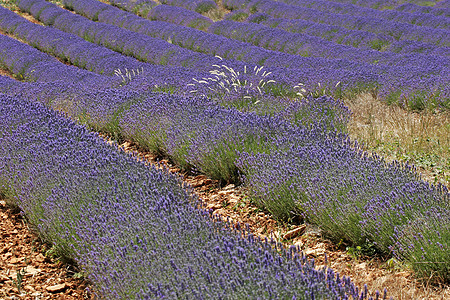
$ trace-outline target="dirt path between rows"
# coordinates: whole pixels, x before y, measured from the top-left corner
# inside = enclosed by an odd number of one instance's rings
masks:
[[[72,266],[64,264],[56,259],[51,257],[51,251],[47,245],[42,243],[36,235],[29,228],[25,218],[18,212],[7,207],[5,200],[0,200],[0,299],[75,299],[95,299],[90,292],[90,283],[83,279],[77,278],[78,270]]]

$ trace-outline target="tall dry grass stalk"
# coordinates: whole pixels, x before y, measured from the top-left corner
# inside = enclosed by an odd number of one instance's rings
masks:
[[[388,160],[408,161],[416,166],[424,179],[432,183],[441,183],[450,187],[450,112],[435,113],[427,112],[415,112],[407,111],[397,106],[389,106],[369,95],[362,95],[352,100],[345,100],[345,104],[351,109],[353,115],[348,126],[348,131],[351,137],[363,143],[365,150],[376,152]]]

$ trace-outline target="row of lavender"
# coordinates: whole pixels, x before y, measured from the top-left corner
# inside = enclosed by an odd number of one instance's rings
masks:
[[[410,167],[394,164],[387,164],[378,158],[366,156],[343,136],[332,132],[327,134],[319,120],[310,127],[296,126],[277,117],[266,117],[222,108],[208,99],[137,93],[124,88],[73,95],[73,89],[63,94],[60,87],[52,89],[53,93],[48,93],[49,85],[31,88],[9,86],[6,92],[14,94],[29,92],[40,100],[69,113],[73,118],[82,120],[95,128],[112,133],[119,131],[122,136],[138,142],[152,151],[166,154],[183,167],[199,171],[220,179],[235,180],[244,174],[244,181],[251,189],[256,200],[279,218],[288,218],[301,213],[311,222],[318,223],[335,238],[347,240],[357,245],[367,245],[386,253],[392,253],[413,263],[413,267],[420,273],[435,272],[448,281],[448,266],[441,263],[449,260],[447,250],[450,232],[448,207],[450,194],[445,188],[430,186],[420,180]],[[333,100],[324,97],[319,100],[326,104]],[[20,57],[22,52],[11,52],[10,56]],[[36,88],[46,90],[39,93],[35,93]]]
[[[435,28],[450,29],[450,19],[445,16],[434,16],[436,15],[417,12],[413,14],[396,10],[387,10],[381,11],[374,9],[361,7],[350,3],[338,3],[333,1],[321,0],[304,1],[300,0],[282,0],[281,2],[292,5],[316,9],[321,11],[347,15],[351,15],[359,17],[363,17],[369,15],[374,18],[393,21],[401,23],[407,23],[419,26],[425,26]]]
[[[225,60],[185,49],[164,41],[158,40],[154,43],[143,43],[143,41],[154,41],[146,35],[134,35],[128,31],[114,26],[91,21],[71,13],[43,0],[23,1],[18,2],[20,8],[33,14],[44,22],[81,36],[87,39],[133,56],[145,61],[157,63],[163,61],[168,64],[179,67],[186,66],[194,71],[211,70],[212,65],[225,65],[239,72],[241,82],[252,82],[251,74],[245,72],[245,68],[253,69],[253,66],[247,66],[243,63],[229,59]],[[265,74],[271,74],[265,79],[276,83],[266,85],[263,91],[269,94],[279,94],[293,92],[293,88],[301,79],[310,92],[328,87],[337,93],[344,92],[349,93],[354,92],[363,85],[372,88],[378,77],[360,67],[358,72],[344,68],[340,68],[338,64],[327,66],[329,61],[324,59],[310,59],[296,60],[292,59],[285,59],[286,63],[294,61],[299,68],[286,73],[286,69],[273,67],[265,70]],[[17,36],[40,49],[51,53],[74,64],[96,71],[88,66],[97,65],[94,56],[97,50],[89,51],[92,58],[88,60],[79,53],[70,52],[71,56],[64,54],[75,43],[82,45],[73,35],[61,32],[53,28],[39,26],[4,9],[4,16],[1,21],[0,26],[6,31]],[[255,61],[263,60],[270,65],[278,65],[281,56],[276,53],[256,47],[250,47],[244,43],[237,43],[236,48],[231,49],[239,55],[251,58]],[[60,47],[48,47],[49,34],[60,37]],[[218,49],[224,53],[230,52],[225,39],[221,37]],[[140,19],[130,19],[128,13],[127,18],[131,25],[142,25],[142,22],[152,22]],[[102,11],[97,17],[114,20],[110,11]],[[100,49],[88,43],[84,43],[82,47]],[[204,44],[212,48],[218,41],[213,44],[204,39]],[[315,68],[320,64],[324,67],[320,71]],[[358,68],[353,63],[345,68],[353,67]],[[202,78],[208,75],[190,77]],[[207,90],[207,86],[202,86],[203,90]],[[120,11],[116,7],[114,12]],[[307,62],[309,68],[304,67]],[[316,85],[318,81],[322,86]],[[16,24],[24,24],[22,27]],[[141,45],[145,51],[140,49]],[[340,82],[339,87],[335,85]],[[141,26],[143,30],[147,29]]]
[[[221,34],[234,33],[231,37],[235,38],[240,33],[239,40],[253,42],[257,45],[279,50],[301,54],[306,51],[310,54],[320,56],[334,55],[341,59],[306,58],[296,55],[287,55],[272,51],[268,52],[259,47],[245,48],[235,42],[229,42],[214,35],[209,35],[202,32],[165,23],[151,22],[123,13],[104,4],[97,5],[90,5],[98,1],[86,0],[77,2],[76,12],[87,16],[93,12],[98,13],[99,21],[113,24],[154,37],[165,39],[184,47],[210,54],[216,54],[273,67],[281,65],[290,68],[296,68],[289,73],[301,75],[300,65],[320,67],[357,70],[356,75],[367,73],[372,74],[372,79],[366,81],[366,86],[380,85],[380,96],[390,102],[405,102],[414,108],[435,105],[437,101],[441,106],[445,107],[449,105],[448,88],[446,77],[449,70],[447,57],[433,56],[418,54],[408,54],[400,55],[393,53],[382,53],[375,51],[359,50],[341,45],[330,44],[320,39],[308,36],[291,34],[257,25],[247,25],[229,22],[217,22],[210,27],[210,31]],[[309,82],[320,82],[325,86],[330,86],[329,81],[321,82],[316,70],[314,77],[307,76]],[[344,90],[350,90],[355,88],[355,83],[361,80],[347,78],[345,82],[347,86]],[[334,72],[324,76],[330,78],[336,78],[336,82],[341,81],[342,76]],[[438,47],[435,54],[446,55],[448,49],[444,47]],[[247,54],[247,48],[252,50],[252,57]],[[305,36],[309,42],[305,44]],[[337,49],[331,53],[329,49]]]
[[[254,1],[238,0],[225,0],[223,5],[232,10],[246,8],[250,9],[252,13],[259,12],[263,12],[277,18],[290,19],[301,19],[338,26],[350,29],[362,30],[375,33],[383,33],[391,36],[398,40],[404,40],[423,41],[436,44],[447,47],[450,43],[447,30],[435,28],[417,26],[415,25],[378,19],[370,16],[358,17],[342,14],[336,14],[305,7],[300,7],[270,0],[258,0]]]
[[[169,40],[172,44],[177,44],[183,47],[212,55],[219,55],[231,59],[237,59],[252,63],[264,63],[270,60],[269,56],[275,56],[276,61],[284,66],[291,68],[310,67],[319,67],[324,68],[327,64],[330,68],[344,68],[336,63],[329,60],[319,59],[310,60],[298,58],[298,62],[293,62],[293,57],[289,57],[291,61],[284,59],[285,55],[280,56],[280,53],[265,50],[258,47],[254,47],[247,43],[238,42],[218,36],[200,31],[174,25],[166,22],[150,21],[140,18],[132,14],[124,12],[116,8],[94,0],[85,0],[81,1],[77,1],[74,7],[70,1],[65,1],[68,8],[74,9],[77,13],[90,18],[90,15],[95,14],[100,22],[114,25],[149,36],[165,40]],[[345,67],[345,69],[351,69],[358,66],[354,64]],[[276,66],[274,62],[264,64],[272,67]],[[249,52],[252,52],[254,58],[250,57]],[[230,61],[230,66],[233,67],[233,61]],[[50,25],[58,26],[55,22]],[[177,15],[172,15],[173,18],[177,18]],[[111,31],[115,27],[110,27]],[[244,48],[249,48],[245,52]]]
[[[392,52],[381,52],[370,49],[361,49],[345,45],[338,44],[313,36],[301,33],[296,33],[286,32],[277,28],[272,28],[260,24],[235,22],[231,21],[220,21],[213,24],[209,29],[210,32],[230,38],[248,42],[255,45],[272,50],[298,55],[317,57],[333,57],[333,59],[345,59],[354,62],[382,65],[407,64],[411,66],[423,66],[429,64],[436,66],[440,63],[448,66],[450,59],[444,56],[450,56],[450,47],[431,47],[439,56],[434,57],[429,54],[413,53],[404,53],[400,54]],[[259,14],[257,20],[265,19],[264,14]]]
[[[253,22],[269,21],[266,19],[270,18],[270,27],[277,27],[284,30],[293,32],[302,33],[315,36],[338,43],[358,48],[372,49],[405,54],[414,52],[438,55],[449,56],[448,47],[441,47],[434,42],[430,43],[402,39],[398,40],[393,36],[388,34],[390,30],[387,27],[387,33],[374,33],[361,30],[348,29],[343,27],[315,22],[301,19],[295,20],[275,19],[266,14],[258,14],[250,16]],[[158,8],[158,17],[154,18],[156,13],[144,14],[134,9],[135,2],[127,0],[121,0],[119,1],[109,1],[113,4],[123,9],[153,20],[162,20],[173,23],[178,24],[178,17],[187,13],[181,8],[172,8],[162,5]],[[229,20],[247,18],[250,11],[238,10],[224,17]],[[165,1],[170,4],[184,7],[190,5],[184,5],[178,1]],[[84,14],[83,5],[79,3],[74,10]],[[70,2],[67,6],[72,8]],[[159,34],[157,32],[152,34]]]
[[[92,93],[88,96],[77,97],[77,91],[89,93],[94,86],[102,87],[123,88],[136,94],[150,91],[144,87],[135,88],[143,83],[148,83],[146,78],[135,77],[128,85],[120,85],[117,80],[109,80],[109,77],[95,75],[85,71],[83,77],[72,79],[83,82],[81,87],[64,86],[62,82],[55,86],[49,85],[46,91],[38,92],[33,88],[10,90],[14,94],[18,92],[27,97],[36,94],[40,100],[57,109],[62,109],[72,117],[88,124],[98,130],[105,131],[113,135],[121,135],[136,140],[153,151],[169,155],[183,167],[188,168],[195,166],[198,170],[215,178],[227,181],[238,180],[234,159],[227,156],[235,157],[234,149],[249,151],[253,146],[253,135],[259,132],[263,140],[276,133],[265,133],[246,126],[240,127],[239,122],[264,123],[257,115],[240,113],[236,110],[230,111],[220,107],[214,102],[205,98],[192,98],[199,103],[194,105],[171,104],[172,108],[164,108],[161,113],[157,106],[150,108],[141,107],[142,103],[129,102],[121,93],[116,96],[110,92]],[[326,97],[318,99],[287,104],[273,118],[275,124],[266,129],[278,131],[277,124],[291,123],[315,129],[321,134],[330,131],[334,132],[343,128],[349,117],[349,111],[337,101]],[[46,66],[62,66],[62,73],[73,68],[65,65],[27,45],[5,36],[0,35],[0,44],[4,50],[0,60],[1,65],[16,74],[23,74],[24,79],[44,62]],[[214,139],[218,142],[228,141],[231,151],[222,155],[223,163],[214,164],[216,157],[210,153],[215,151]],[[220,135],[204,136],[199,133],[194,138],[199,141],[185,140],[194,133],[187,131],[188,127],[195,132],[207,128],[218,131]],[[182,118],[173,124],[162,119],[160,125],[155,121],[163,115],[167,112],[172,119]],[[188,113],[192,114],[192,125],[184,124]],[[60,75],[54,72],[53,81],[57,80]],[[239,120],[247,118],[257,118],[252,121]],[[26,62],[26,66],[21,68],[18,63]],[[267,105],[277,106],[275,100]],[[208,147],[201,144],[209,139],[211,144],[205,142]],[[159,104],[161,109],[170,104]],[[198,115],[199,119],[194,123],[193,118]],[[42,81],[35,76],[32,81]],[[156,120],[149,125],[147,120]],[[67,77],[60,77],[66,80],[71,80]],[[146,115],[147,108],[151,114]],[[191,148],[184,146],[186,142]],[[73,100],[68,102],[67,97]],[[166,142],[169,136],[170,143]],[[46,76],[43,81],[48,81]]]
[[[450,4],[449,0],[429,1],[416,0],[405,2],[401,0],[338,0],[334,2],[349,3],[355,4],[359,6],[382,10],[389,9],[393,9],[397,10],[410,12],[431,13],[437,15],[448,15],[449,13],[448,9]],[[432,6],[429,6],[431,1]]]
[[[271,56],[266,59],[268,53],[261,52],[261,48],[251,49],[254,56],[243,55],[241,50],[230,52],[228,47],[223,49],[224,41],[215,36],[207,35],[202,32],[190,31],[185,28],[174,28],[165,24],[156,24],[152,22],[145,23],[142,19],[123,14],[103,4],[93,11],[99,11],[99,20],[105,22],[116,24],[152,36],[170,40],[184,47],[189,47],[199,51],[205,51],[210,54],[214,54],[222,49],[225,55],[248,61],[253,59],[253,63],[275,66],[283,65],[289,68],[300,68],[302,64],[316,67],[325,65],[333,69],[342,68],[357,70],[356,76],[369,72],[379,78],[374,80],[381,86],[380,95],[392,103],[409,98],[409,104],[414,108],[419,108],[424,106],[427,101],[430,105],[439,101],[443,107],[449,104],[446,89],[446,81],[441,73],[447,74],[448,66],[442,64],[442,58],[416,55],[398,56],[394,54],[388,55],[381,55],[374,51],[365,56],[360,53],[354,53],[349,49],[345,49],[346,57],[351,60],[320,60],[316,58],[306,59],[302,57],[281,55],[277,52],[271,52]],[[88,16],[94,1],[80,1],[76,11]],[[396,67],[381,65],[364,64],[352,61],[356,57],[367,57],[364,62],[381,60],[386,64],[392,65],[395,60]],[[344,90],[354,89],[355,79],[347,78],[346,82],[350,81]],[[342,77],[334,71],[333,73],[326,72],[330,78],[339,78],[340,83]],[[308,81],[319,82],[317,76],[308,76]],[[328,52],[330,47],[322,47],[319,52]],[[366,86],[372,86],[373,80],[366,79]],[[243,45],[235,45],[229,41],[226,45],[237,46],[240,50]],[[292,72],[299,74],[297,69]],[[355,82],[361,82],[357,78]],[[411,77],[412,73],[417,75]],[[428,78],[423,74],[428,74]]]
[[[313,261],[309,262],[294,248],[287,250],[257,240],[250,235],[242,236],[245,231],[230,231],[225,223],[211,221],[208,212],[195,208],[199,203],[179,180],[166,171],[146,166],[135,157],[113,149],[95,134],[37,103],[0,94],[0,191],[13,204],[19,206],[44,237],[56,245],[58,250],[74,259],[88,274],[100,296],[106,299],[225,299],[272,299],[280,297],[286,299],[370,299],[367,288],[360,293],[348,278],[340,278],[331,269],[315,270]]]
[[[193,77],[201,78],[201,73],[190,72],[181,68],[170,68],[140,63],[109,50],[87,42],[80,38],[72,37],[53,29],[33,24],[7,10],[3,10],[2,28],[10,32],[12,27],[23,38],[30,40],[40,48],[49,49],[55,54],[62,58],[68,57],[70,62],[75,63],[79,66],[105,74],[113,74],[114,68],[122,64],[136,67],[139,75],[135,77],[121,77],[122,81],[114,77],[94,76],[88,72],[80,72],[87,78],[94,77],[90,86],[114,86],[126,85],[130,89],[142,91],[168,91],[175,90],[180,94],[186,93],[189,87],[186,83],[191,81]],[[349,114],[338,101],[312,101],[302,103],[282,100],[272,97],[255,94],[256,89],[248,89],[244,86],[219,101],[223,106],[239,106],[240,110],[251,111],[266,114],[269,110],[294,123],[310,124],[320,120],[330,130],[343,130]],[[21,79],[51,81],[59,79],[79,78],[72,74],[75,69],[60,63],[51,57],[4,36],[0,36],[0,41],[3,46],[3,54],[5,58],[2,62],[3,66],[9,69]],[[61,73],[67,75],[61,77],[57,72],[46,72],[62,68]],[[92,116],[97,116],[99,112],[93,106],[93,111],[88,112]],[[111,126],[109,130],[112,135],[121,134]],[[255,86],[263,77],[254,76]],[[254,97],[258,97],[258,104],[254,105]],[[32,63],[44,61],[46,62],[42,65]],[[251,99],[240,99],[246,95]],[[40,78],[41,71],[46,74]],[[37,35],[37,29],[41,31]],[[12,56],[9,52],[16,54]],[[170,85],[165,84],[170,81]],[[197,89],[201,90],[202,86]]]
[[[264,13],[258,13],[248,16],[248,13],[243,12],[247,22],[258,23],[271,28],[275,28],[294,33],[302,33],[307,35],[319,37],[325,40],[344,45],[367,50],[371,49],[384,52],[389,52],[403,54],[422,53],[431,55],[446,56],[450,56],[448,48],[430,43],[420,41],[404,40],[397,40],[393,37],[384,33],[375,33],[359,30],[347,29],[339,26],[313,22],[308,20],[298,19],[293,20],[289,19],[274,18]],[[232,15],[230,18],[233,19]]]
[[[403,11],[413,13],[429,13],[438,16],[443,16],[450,17],[450,1],[448,0],[441,0],[433,6],[423,6],[412,3],[404,3],[395,7],[395,9],[399,11]]]

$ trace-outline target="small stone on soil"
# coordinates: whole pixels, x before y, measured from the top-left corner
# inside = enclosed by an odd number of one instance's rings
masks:
[[[60,284],[59,284],[52,286],[45,287],[48,292],[55,293],[63,291],[66,287],[66,284],[64,283]]]

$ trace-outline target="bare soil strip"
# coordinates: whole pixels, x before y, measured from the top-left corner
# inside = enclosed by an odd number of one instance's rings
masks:
[[[25,218],[18,212],[7,207],[5,201],[0,199],[0,299],[65,299],[69,300],[76,299],[95,299],[94,295],[90,292],[91,288],[91,284],[82,278],[77,278],[78,270],[73,266],[65,264],[52,257],[51,250],[47,245],[42,243],[36,234],[29,228]]]

